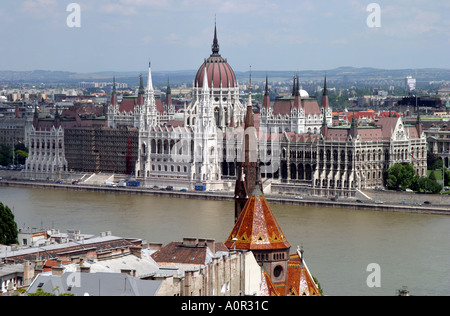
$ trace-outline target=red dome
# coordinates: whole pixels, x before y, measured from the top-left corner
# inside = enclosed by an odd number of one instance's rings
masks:
[[[207,69],[208,85],[209,88],[227,88],[235,86],[236,80],[235,73],[231,67],[220,55],[216,56],[212,56],[205,61],[199,69],[195,80],[195,84],[199,87],[203,87],[204,74],[205,68]]]
[[[205,61],[199,69],[196,76],[195,83],[198,87],[203,87],[203,83],[205,67],[207,69],[208,85],[209,88],[225,88],[234,87],[236,83],[236,77],[234,71],[224,58],[223,59],[219,53],[219,44],[218,44],[216,27],[215,26],[214,39],[212,49],[212,53],[210,57]]]

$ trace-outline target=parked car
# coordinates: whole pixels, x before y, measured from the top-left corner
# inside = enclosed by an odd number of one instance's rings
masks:
[[[300,196],[295,196],[295,200],[296,199],[302,200],[304,198]]]
[[[431,205],[429,204],[433,204],[429,201],[424,201],[424,204]]]
[[[376,200],[375,203],[378,204],[384,204],[384,202],[379,200]]]
[[[63,182],[60,180],[58,180],[54,183],[58,184],[62,184]]]
[[[187,189],[186,188],[182,188],[181,190],[180,188],[180,192],[187,192]]]

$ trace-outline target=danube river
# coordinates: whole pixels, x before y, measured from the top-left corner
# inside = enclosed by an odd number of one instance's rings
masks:
[[[450,296],[450,216],[416,214],[294,206],[271,204],[272,209],[287,238],[292,245],[291,253],[299,246],[303,246],[305,259],[311,272],[319,281],[326,295],[361,296],[393,296],[405,285],[412,295]],[[233,226],[234,204],[229,202],[184,199],[122,194],[0,187],[0,201],[12,209],[19,228],[58,228],[63,232],[69,229],[78,229],[87,234],[98,234],[104,231],[111,231],[114,236],[139,238],[152,242],[167,243],[180,240],[184,237],[213,238],[217,241],[225,241]]]

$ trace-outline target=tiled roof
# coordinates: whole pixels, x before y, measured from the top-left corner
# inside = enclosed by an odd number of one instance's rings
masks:
[[[207,264],[212,255],[211,251],[206,244],[185,244],[184,242],[176,241],[170,243],[162,248],[150,256],[159,264],[164,264],[168,265],[173,264],[182,264],[203,265]],[[216,251],[219,251],[223,250],[228,251],[224,246],[219,243],[215,243]]]
[[[261,274],[260,296],[280,296],[273,283],[270,277],[266,271],[262,271]]]
[[[308,270],[306,266],[297,251],[296,253],[291,254],[288,264],[288,274],[286,283],[287,291],[287,295],[300,296],[321,296],[320,292]]]
[[[260,250],[283,249],[287,249],[291,246],[281,229],[263,193],[259,194],[252,194],[248,200],[225,244],[230,249]],[[234,241],[235,237],[238,240]]]

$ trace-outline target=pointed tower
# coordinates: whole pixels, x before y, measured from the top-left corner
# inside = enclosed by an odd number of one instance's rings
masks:
[[[321,111],[323,118],[323,123],[326,123],[327,126],[332,126],[333,122],[331,121],[333,120],[332,115],[332,111],[330,107],[328,95],[327,83],[327,79],[325,75],[323,93],[322,98]]]
[[[218,41],[217,32],[217,26],[215,22],[214,35],[214,37],[212,47],[212,55],[210,56],[219,56],[220,46]]]
[[[33,127],[36,129],[38,127],[39,121],[39,114],[37,104],[35,104],[34,114],[33,121]]]
[[[325,110],[327,110],[330,106],[329,107],[329,102],[327,86],[327,82],[326,75],[324,81],[324,86],[322,98],[322,108]],[[325,113],[325,111],[323,112]]]
[[[57,130],[61,125],[61,119],[59,111],[59,107],[57,105],[56,108],[54,120],[54,125]]]
[[[296,94],[297,82],[297,76],[294,76],[293,81],[292,95],[294,98]]]
[[[113,82],[113,88],[111,96],[111,102],[110,100],[111,106],[116,107],[118,104],[117,94],[116,87],[116,80],[114,75]]]
[[[322,127],[321,128],[321,133],[324,139],[328,138],[327,137],[328,126],[327,121],[326,115],[323,115]]]
[[[299,79],[297,75],[294,79],[294,90],[293,88],[294,103],[293,107],[298,111],[299,111],[302,105],[302,103],[300,93]]]
[[[420,113],[417,114],[416,126],[415,124],[418,134],[419,138],[422,136],[423,130],[423,126],[421,122]]]
[[[278,283],[282,284],[284,289],[287,280],[289,253],[291,246],[281,229],[260,187],[260,176],[254,184],[254,187],[227,240],[224,244],[230,249],[243,250],[252,251],[257,261],[263,269],[267,273],[274,284]],[[282,290],[282,295],[285,295],[284,290]]]
[[[245,205],[249,197],[249,195],[254,189],[257,183],[259,170],[258,147],[258,142],[257,135],[254,123],[254,117],[251,95],[251,81],[250,79],[249,92],[249,102],[247,106],[247,111],[244,122],[245,124],[244,131],[242,156],[240,158],[237,164],[237,178],[235,188],[235,220],[236,222]],[[262,184],[259,183],[260,190],[262,191]]]
[[[357,137],[358,133],[357,121],[355,116],[355,112],[353,112],[353,115],[351,125],[349,132],[350,136],[354,139]]]
[[[270,108],[270,97],[269,88],[268,77],[266,74],[266,79],[265,92],[263,102],[263,108],[267,110]]]
[[[141,74],[140,76],[140,84],[138,92],[137,104],[140,106],[143,106],[144,104],[144,99],[145,91],[144,87],[143,78]]]
[[[147,127],[155,127],[158,123],[158,115],[156,107],[156,102],[152,79],[151,62],[149,62],[148,77],[147,88],[145,94],[146,95],[145,102],[145,108],[143,112],[145,116],[145,123]],[[142,88],[140,88],[140,94],[144,92],[142,77],[141,75],[141,84]]]
[[[172,96],[170,84],[170,80],[168,78],[168,83],[167,87],[165,103],[167,110],[172,106]]]

